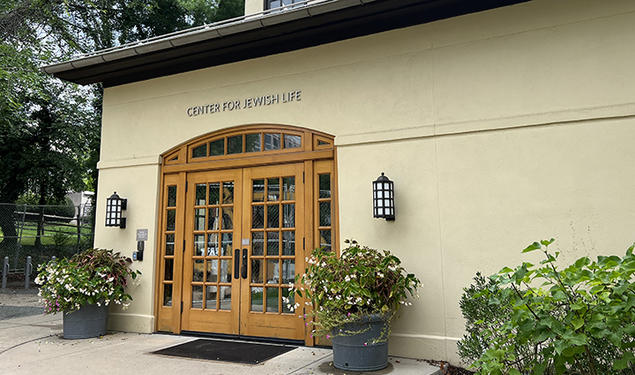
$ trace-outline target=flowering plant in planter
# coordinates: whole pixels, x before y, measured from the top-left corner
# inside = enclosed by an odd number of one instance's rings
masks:
[[[339,257],[332,251],[322,248],[314,250],[310,258],[306,259],[307,264],[306,273],[296,276],[296,286],[290,289],[310,301],[304,302],[313,306],[310,315],[312,315],[313,334],[327,337],[358,334],[359,332],[346,329],[348,323],[359,321],[369,316],[380,314],[387,323],[391,320],[401,305],[410,305],[407,299],[416,294],[416,290],[421,284],[420,280],[403,268],[400,259],[385,250],[381,251],[360,245],[354,240],[346,240],[348,247],[344,249]],[[389,334],[389,324],[374,342],[386,341]],[[293,301],[286,299],[289,308],[298,308],[299,304],[291,305]]]
[[[35,281],[40,287],[39,295],[44,305],[45,313],[70,312],[75,311],[86,305],[108,305],[112,303],[121,304],[125,307],[132,298],[125,290],[129,277],[133,279],[140,275],[140,271],[133,271],[129,267],[133,260],[111,250],[99,249],[89,249],[75,255],[69,259],[64,258],[57,261],[51,261],[40,266]]]

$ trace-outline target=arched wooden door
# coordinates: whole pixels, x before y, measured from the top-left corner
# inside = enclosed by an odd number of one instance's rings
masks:
[[[262,125],[237,128],[203,137],[180,146],[166,154],[163,168],[160,229],[157,253],[159,257],[157,277],[157,330],[174,332],[191,331],[230,335],[267,337],[303,341],[309,345],[314,344],[299,316],[304,314],[304,301],[294,300],[288,290],[296,275],[304,271],[304,259],[314,247],[335,245],[337,237],[335,153],[332,136],[294,127]],[[293,312],[284,301],[287,297],[299,305],[299,310]]]

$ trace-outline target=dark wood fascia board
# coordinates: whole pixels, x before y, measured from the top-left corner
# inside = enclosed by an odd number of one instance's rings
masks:
[[[82,84],[101,82],[107,87],[174,74],[306,48],[333,42],[434,21],[522,2],[528,0],[398,0],[379,0],[371,3],[269,26],[196,43],[80,68],[54,73],[55,77]]]

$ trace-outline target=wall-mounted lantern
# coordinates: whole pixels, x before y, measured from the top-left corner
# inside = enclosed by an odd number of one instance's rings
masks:
[[[106,227],[118,227],[122,229],[126,227],[126,219],[123,215],[123,210],[127,210],[127,199],[119,197],[115,191],[107,200],[106,205]]]
[[[373,216],[376,218],[383,218],[387,220],[395,220],[394,190],[394,183],[382,173],[373,183]]]

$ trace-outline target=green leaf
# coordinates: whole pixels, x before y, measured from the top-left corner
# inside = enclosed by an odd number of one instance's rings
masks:
[[[554,240],[556,239],[552,238],[549,240],[541,240],[540,243],[544,246],[548,246],[552,244],[552,243],[556,241]]]
[[[541,248],[541,244],[539,242],[535,242],[533,243],[522,250],[522,253],[525,253],[540,249]]]

